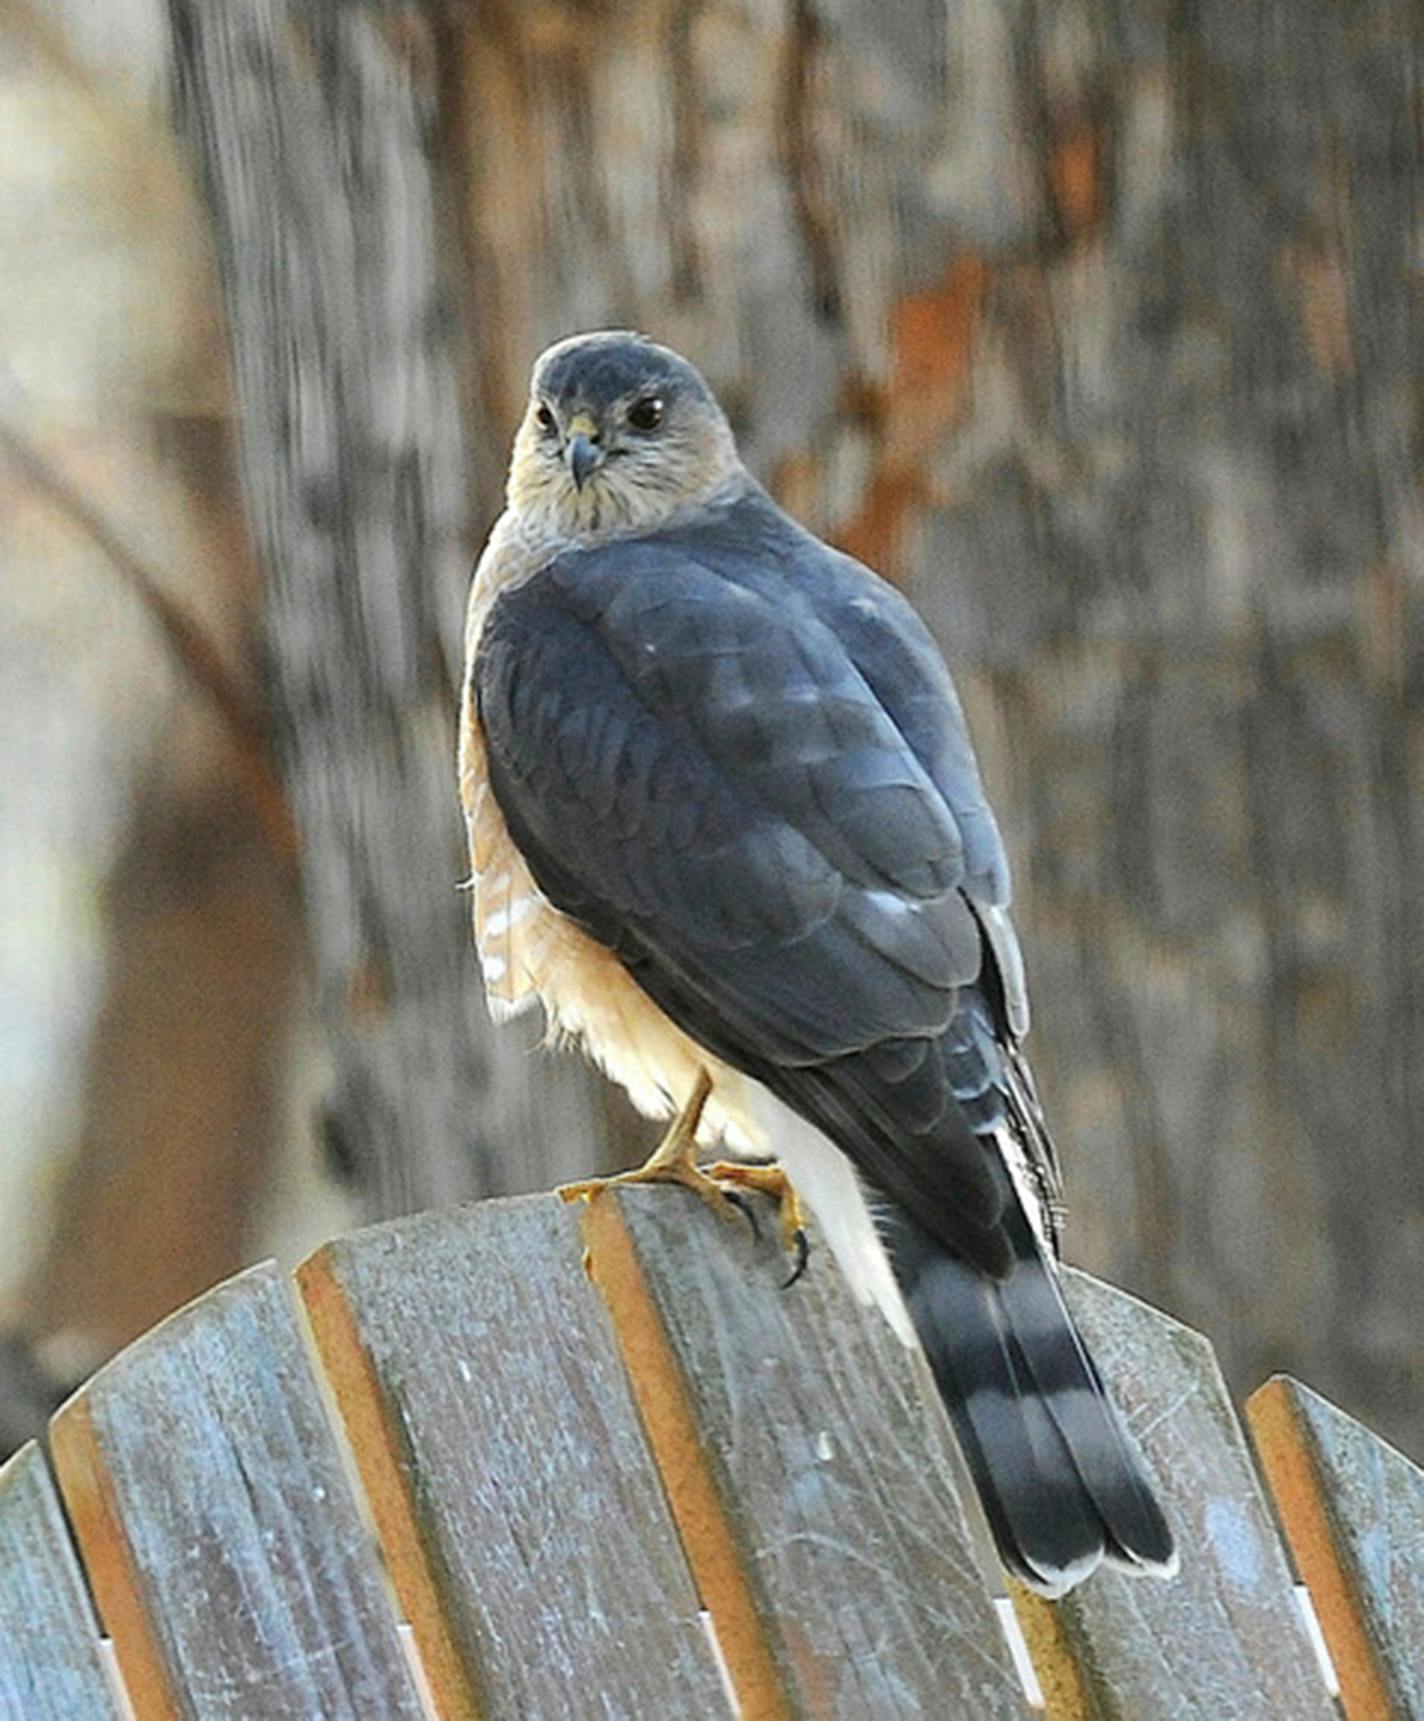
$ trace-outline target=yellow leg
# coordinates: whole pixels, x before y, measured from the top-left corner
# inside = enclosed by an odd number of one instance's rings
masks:
[[[728,1217],[731,1207],[747,1211],[738,1193],[727,1191],[695,1165],[696,1135],[712,1084],[706,1069],[700,1069],[690,1096],[650,1158],[638,1169],[616,1175],[585,1180],[559,1186],[558,1193],[564,1201],[592,1200],[608,1188],[644,1183],[671,1182],[690,1189],[721,1214]]]
[[[707,1175],[722,1185],[730,1183],[768,1195],[778,1202],[778,1229],[783,1248],[793,1257],[793,1268],[784,1288],[788,1288],[800,1278],[805,1269],[809,1254],[806,1211],[780,1164],[762,1164],[719,1161],[709,1167]]]

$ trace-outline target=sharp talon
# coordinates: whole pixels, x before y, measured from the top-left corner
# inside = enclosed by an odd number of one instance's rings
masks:
[[[727,1203],[742,1213],[747,1220],[754,1237],[759,1240],[761,1235],[760,1223],[752,1203],[738,1191],[722,1187],[721,1192]]]
[[[793,1234],[792,1245],[795,1255],[795,1263],[789,1276],[780,1288],[785,1291],[795,1285],[805,1272],[809,1259],[809,1241],[805,1229],[798,1226]]]

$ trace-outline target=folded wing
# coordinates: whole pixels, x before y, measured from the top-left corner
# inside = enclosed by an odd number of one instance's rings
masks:
[[[935,1236],[994,1273],[1008,1270],[1003,1174],[981,1132],[998,1121],[1005,1085],[994,1017],[1001,977],[980,922],[1007,894],[1006,865],[944,666],[918,619],[892,590],[789,523],[755,494],[695,527],[570,553],[495,603],[482,640],[475,683],[494,795],[544,894],[620,957],[651,997],[701,1043],[765,1083],[830,1134],[869,1178]]]

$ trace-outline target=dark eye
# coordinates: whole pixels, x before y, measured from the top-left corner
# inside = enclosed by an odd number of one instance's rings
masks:
[[[547,433],[553,432],[556,427],[555,417],[550,407],[542,402],[537,409],[535,415],[536,421],[540,428]]]
[[[628,423],[635,429],[641,431],[651,431],[657,428],[662,420],[664,412],[664,402],[660,397],[648,396],[634,402],[627,412]]]

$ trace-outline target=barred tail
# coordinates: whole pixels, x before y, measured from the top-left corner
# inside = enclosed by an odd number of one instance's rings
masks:
[[[1042,1594],[1062,1595],[1102,1563],[1167,1577],[1177,1568],[1173,1539],[1154,1494],[1072,1318],[1037,1237],[1016,1200],[1004,1218],[1016,1257],[1009,1275],[1000,1281],[965,1263],[905,1214],[881,1214],[881,1228],[900,1287],[965,1453],[1002,1558],[1009,1569]]]

